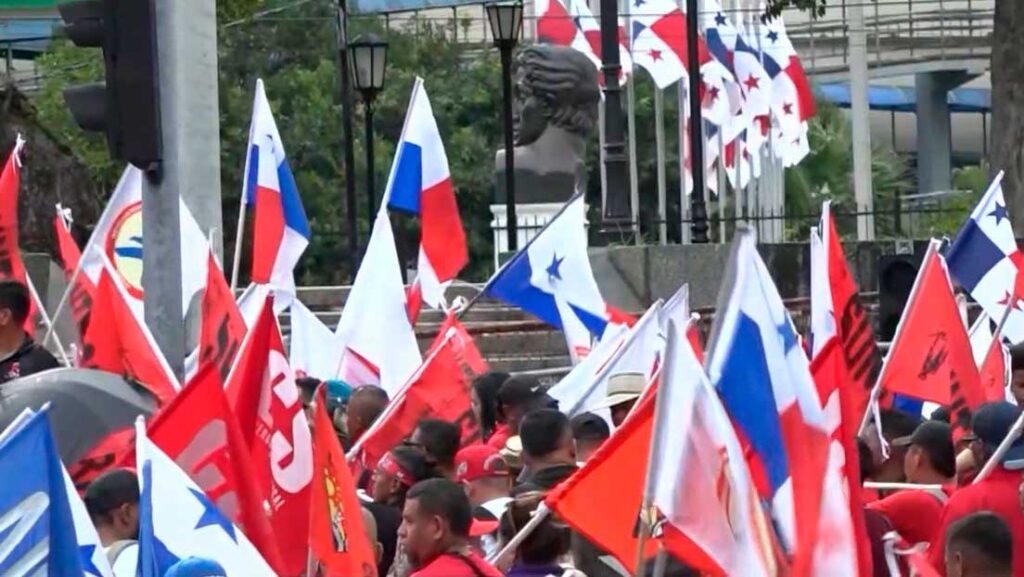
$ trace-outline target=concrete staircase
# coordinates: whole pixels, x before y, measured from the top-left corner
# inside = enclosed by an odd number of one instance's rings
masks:
[[[570,364],[569,354],[562,333],[539,321],[518,309],[512,308],[490,298],[482,297],[463,316],[462,323],[474,338],[478,347],[492,369],[511,372],[538,371],[542,374],[559,374],[567,371]],[[350,290],[348,286],[299,287],[298,297],[323,322],[332,329],[336,326]],[[444,317],[443,313],[425,307],[421,313],[416,326],[416,333],[421,350],[425,351],[436,336]],[[460,283],[449,289],[448,296],[450,300],[460,296],[468,301],[473,299],[480,291],[483,285]],[[290,317],[286,312],[281,318],[282,329],[286,335],[290,332]]]

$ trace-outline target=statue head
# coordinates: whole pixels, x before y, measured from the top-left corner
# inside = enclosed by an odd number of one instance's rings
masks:
[[[600,96],[595,65],[584,55],[572,48],[543,44],[535,44],[523,48],[517,56],[515,114],[517,120],[516,133],[516,144],[522,146],[535,142],[549,126],[557,127],[581,138],[587,138],[596,121],[598,113],[597,108]]]

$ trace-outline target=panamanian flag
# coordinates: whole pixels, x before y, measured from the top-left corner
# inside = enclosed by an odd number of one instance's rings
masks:
[[[243,202],[254,207],[253,244],[251,277],[253,282],[271,285],[280,294],[295,296],[293,272],[296,264],[308,245],[311,234],[309,225],[293,175],[287,160],[284,147],[266,95],[262,79],[257,79],[246,161]]]
[[[416,77],[403,130],[400,138],[385,194],[388,209],[399,210],[419,217],[421,236],[416,279],[413,290],[419,289],[424,302],[437,309],[446,309],[445,290],[468,261],[468,250],[443,143],[422,78]]]
[[[224,567],[227,575],[253,577],[273,577],[275,573],[240,529],[229,520],[175,462],[147,438],[144,421],[140,418],[136,425],[136,456],[139,467],[141,492],[139,516],[139,576],[144,577],[162,577],[171,566],[186,557],[198,557],[215,560]]]
[[[1019,299],[1024,298],[1024,256],[1017,247],[1001,184],[1003,175],[1000,171],[959,232],[946,254],[946,261],[951,275],[983,308],[990,317],[998,322],[1003,318],[1008,306],[1012,307],[1003,329],[1003,334],[1015,344],[1024,341],[1024,303]]]
[[[491,280],[485,289],[486,294],[529,312],[564,332],[572,361],[577,362],[589,353],[592,339],[601,337],[609,323],[623,321],[615,309],[607,305],[601,294],[593,274],[588,257],[584,198],[577,194],[550,223],[504,266]]]

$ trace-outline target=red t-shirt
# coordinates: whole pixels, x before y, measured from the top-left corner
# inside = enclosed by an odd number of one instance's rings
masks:
[[[410,577],[503,577],[499,571],[474,552],[462,555],[447,553],[440,555],[424,567],[413,573]]]
[[[979,483],[961,488],[951,497],[944,510],[935,540],[929,550],[929,561],[941,576],[945,576],[945,537],[951,524],[973,513],[984,511],[989,511],[1001,517],[1009,526],[1013,540],[1013,577],[1024,577],[1024,556],[1015,553],[1024,550],[1024,514],[1021,510],[1018,491],[1022,480],[1022,473],[997,467],[988,477]]]
[[[932,492],[921,490],[906,490],[900,491],[880,500],[869,503],[866,508],[882,513],[890,522],[895,530],[910,544],[925,542],[930,544],[935,539],[946,501],[953,493],[953,487],[945,486],[943,490],[946,498],[941,498]]]

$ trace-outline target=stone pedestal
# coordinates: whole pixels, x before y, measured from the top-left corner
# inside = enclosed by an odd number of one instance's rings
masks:
[[[558,202],[554,203],[516,203],[517,239],[517,245],[521,250],[539,232],[564,205],[564,203]],[[491,227],[493,236],[494,256],[494,270],[497,270],[501,263],[500,256],[508,251],[506,224],[506,206],[502,204],[491,204],[490,208],[492,215]]]

